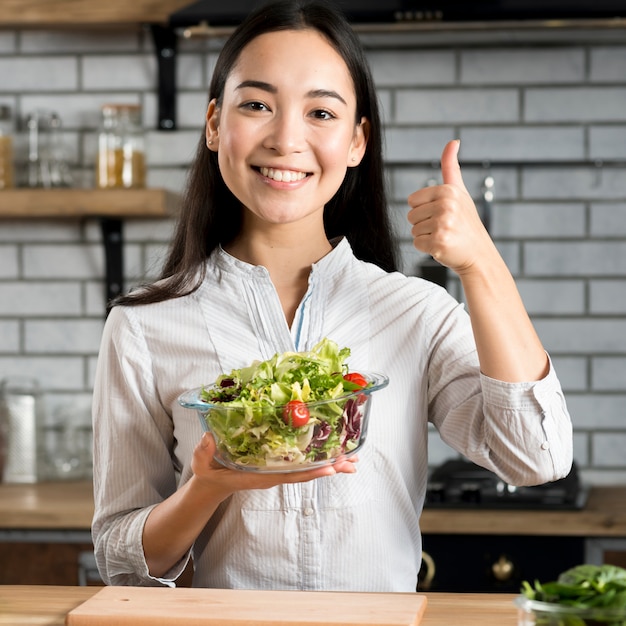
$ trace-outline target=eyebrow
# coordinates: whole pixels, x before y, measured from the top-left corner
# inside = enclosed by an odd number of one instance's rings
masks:
[[[245,80],[235,87],[237,90],[247,88],[256,88],[272,94],[277,94],[278,90],[275,86],[263,81],[251,80]],[[306,93],[307,98],[332,98],[337,100],[346,105],[348,104],[340,94],[333,90],[321,89],[314,89]]]

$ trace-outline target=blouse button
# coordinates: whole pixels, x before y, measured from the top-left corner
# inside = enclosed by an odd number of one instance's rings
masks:
[[[310,516],[314,514],[314,510],[312,508],[306,507],[303,512],[305,516]]]
[[[545,441],[541,444],[541,449],[543,450],[547,450],[551,447],[550,446],[549,442]]]

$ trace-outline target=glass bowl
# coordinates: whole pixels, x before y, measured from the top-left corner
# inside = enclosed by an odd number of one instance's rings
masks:
[[[306,424],[299,427],[292,426],[284,416],[285,407],[268,404],[251,407],[231,406],[227,403],[212,403],[202,399],[203,390],[211,390],[214,384],[189,390],[178,397],[178,401],[182,406],[197,412],[204,430],[213,433],[217,448],[215,459],[228,468],[255,472],[282,473],[306,470],[334,463],[339,459],[349,457],[359,450],[365,442],[373,393],[387,386],[389,378],[379,373],[360,372],[368,382],[368,386],[333,399],[304,403],[310,416]]]
[[[518,596],[514,601],[518,610],[518,626],[626,626],[626,609],[605,609],[600,607],[588,608],[571,607],[563,604],[544,602],[530,599],[524,596]]]

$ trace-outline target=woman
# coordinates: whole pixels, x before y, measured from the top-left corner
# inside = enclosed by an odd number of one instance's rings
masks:
[[[103,336],[94,396],[96,510],[93,531],[98,567],[107,584],[173,585],[192,555],[195,587],[377,591],[414,591],[421,559],[419,520],[427,482],[427,427],[430,420],[450,446],[514,484],[537,484],[567,475],[572,459],[571,425],[558,379],[524,309],[511,276],[485,230],[464,184],[457,159],[458,141],[447,144],[442,155],[443,185],[420,190],[409,196],[409,219],[416,248],[432,255],[460,276],[470,315],[440,287],[396,272],[383,183],[380,119],[372,80],[360,44],[343,17],[325,5],[278,1],[251,15],[226,42],[214,71],[206,122],[175,235],[160,281],[121,298],[111,310]],[[286,350],[308,350],[325,336],[351,349],[351,368],[385,372],[392,382],[374,400],[367,443],[356,459],[301,473],[258,475],[225,469],[214,460],[215,443],[202,433],[196,414],[177,405],[178,394],[215,379],[219,374]]]

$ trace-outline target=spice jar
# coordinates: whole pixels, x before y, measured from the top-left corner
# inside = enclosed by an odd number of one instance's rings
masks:
[[[13,139],[13,128],[11,110],[8,105],[0,105],[0,190],[14,187]]]
[[[102,106],[102,118],[100,131],[98,139],[98,150],[96,162],[96,186],[100,188],[140,188],[145,187],[145,177],[146,173],[143,130],[141,124],[141,105],[125,104],[107,104]]]

